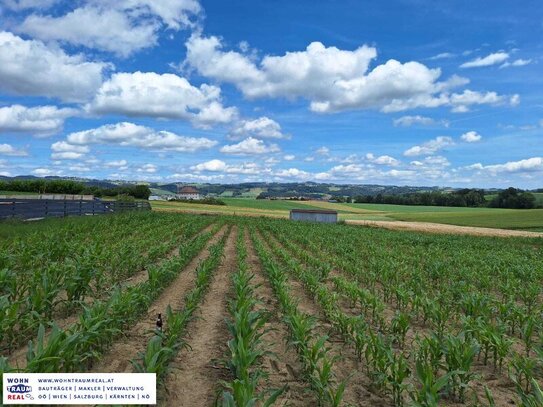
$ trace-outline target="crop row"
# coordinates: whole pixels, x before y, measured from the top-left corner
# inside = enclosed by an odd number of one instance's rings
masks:
[[[233,377],[231,381],[223,383],[222,406],[229,407],[259,405],[266,407],[273,405],[279,396],[284,392],[285,388],[265,390],[260,389],[262,380],[266,377],[266,373],[262,366],[262,359],[268,353],[264,348],[263,337],[266,333],[265,325],[269,318],[270,314],[262,308],[257,308],[259,301],[256,297],[253,283],[254,275],[249,270],[247,264],[247,249],[244,242],[244,229],[240,228],[236,245],[238,262],[236,271],[232,276],[234,296],[229,305],[230,320],[226,321],[231,338],[228,342],[229,352],[226,363]]]
[[[159,226],[172,226],[175,220],[177,227],[166,241],[160,238],[162,234],[160,227],[152,229],[154,218],[140,219],[146,221],[145,236],[140,236],[137,229],[134,236],[119,243],[115,242],[109,247],[104,241],[116,237],[108,232],[96,237],[93,243],[63,235],[63,242],[70,241],[63,246],[69,247],[72,253],[57,257],[54,261],[36,258],[32,244],[39,245],[40,240],[35,241],[39,236],[30,238],[30,242],[24,242],[33,249],[28,252],[21,248],[21,243],[14,243],[14,247],[10,247],[11,255],[8,260],[4,259],[4,268],[0,270],[0,344],[9,349],[19,344],[35,332],[39,324],[52,320],[53,314],[60,304],[64,305],[65,312],[69,312],[81,304],[88,295],[92,297],[108,295],[105,287],[111,287],[118,281],[151,264],[181,242],[191,237],[209,222],[201,219],[194,219],[185,223],[179,228],[179,219],[170,218],[158,218]],[[119,219],[113,217],[114,230],[120,229]],[[130,223],[131,217],[120,216],[121,220],[126,219]]]

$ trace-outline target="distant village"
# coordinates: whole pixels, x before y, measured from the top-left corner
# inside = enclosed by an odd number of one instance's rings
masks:
[[[176,200],[200,200],[205,197],[194,187],[192,186],[177,185],[177,194],[151,195],[148,200],[156,201],[165,200],[169,201]]]

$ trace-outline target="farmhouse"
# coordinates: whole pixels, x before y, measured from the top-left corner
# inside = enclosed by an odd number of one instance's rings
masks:
[[[201,199],[199,192],[196,188],[189,186],[184,186],[182,187],[178,186],[177,197],[178,199],[191,200],[197,200]]]
[[[290,220],[301,221],[306,221],[326,223],[337,223],[337,211],[327,210],[315,210],[295,209],[290,210]]]

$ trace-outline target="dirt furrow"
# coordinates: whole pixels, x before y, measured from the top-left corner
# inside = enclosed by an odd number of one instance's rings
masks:
[[[265,349],[273,354],[265,357],[263,361],[263,367],[268,375],[266,389],[277,389],[286,385],[288,390],[279,398],[278,405],[303,406],[315,406],[315,400],[306,393],[307,385],[301,378],[301,367],[294,349],[288,347],[286,342],[288,333],[286,325],[281,320],[281,315],[279,311],[279,305],[271,286],[263,271],[262,266],[250,239],[247,233],[244,240],[247,247],[247,264],[254,275],[253,284],[258,287],[254,290],[256,295],[262,302],[261,306],[272,314],[270,319],[265,325],[265,330],[269,330],[264,336]]]
[[[175,311],[182,309],[184,305],[184,296],[193,287],[196,275],[195,271],[199,263],[203,260],[208,257],[210,247],[217,242],[226,231],[226,227],[224,227],[208,241],[205,248],[195,257],[190,262],[178,276],[162,293],[152,304],[148,309],[147,312],[133,328],[122,338],[115,342],[108,352],[93,367],[90,371],[103,373],[114,372],[132,372],[132,367],[130,360],[136,357],[138,353],[144,351],[149,339],[153,334],[158,313],[165,315],[168,304]]]
[[[357,220],[347,220],[346,224],[359,225],[373,227],[380,227],[395,230],[403,230],[441,234],[461,234],[477,236],[517,237],[542,237],[543,233],[538,232],[493,228],[464,226],[425,222],[391,221]]]
[[[227,304],[231,287],[231,277],[237,266],[236,241],[238,228],[234,227],[226,242],[224,256],[218,269],[216,270],[208,291],[197,313],[197,318],[189,324],[187,328],[188,336],[186,340],[190,348],[180,352],[170,365],[171,371],[165,382],[166,394],[159,404],[166,406],[176,406],[191,407],[212,406],[217,397],[220,388],[219,381],[228,379],[228,371],[220,362],[226,353],[229,335],[225,321],[228,316]]]

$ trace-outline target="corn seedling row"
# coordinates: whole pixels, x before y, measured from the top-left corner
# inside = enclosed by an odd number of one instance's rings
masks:
[[[262,309],[256,309],[259,302],[255,295],[253,282],[254,276],[248,269],[247,262],[247,251],[244,241],[244,231],[241,227],[236,244],[238,262],[236,271],[231,278],[234,291],[234,297],[229,304],[230,319],[226,322],[231,338],[228,342],[229,355],[226,362],[234,380],[222,383],[224,388],[221,403],[223,407],[238,407],[254,405],[271,406],[283,392],[285,388],[265,390],[260,390],[262,380],[266,378],[266,373],[261,364],[263,357],[269,353],[264,350],[263,336],[267,333],[264,327],[269,318],[269,313]]]

